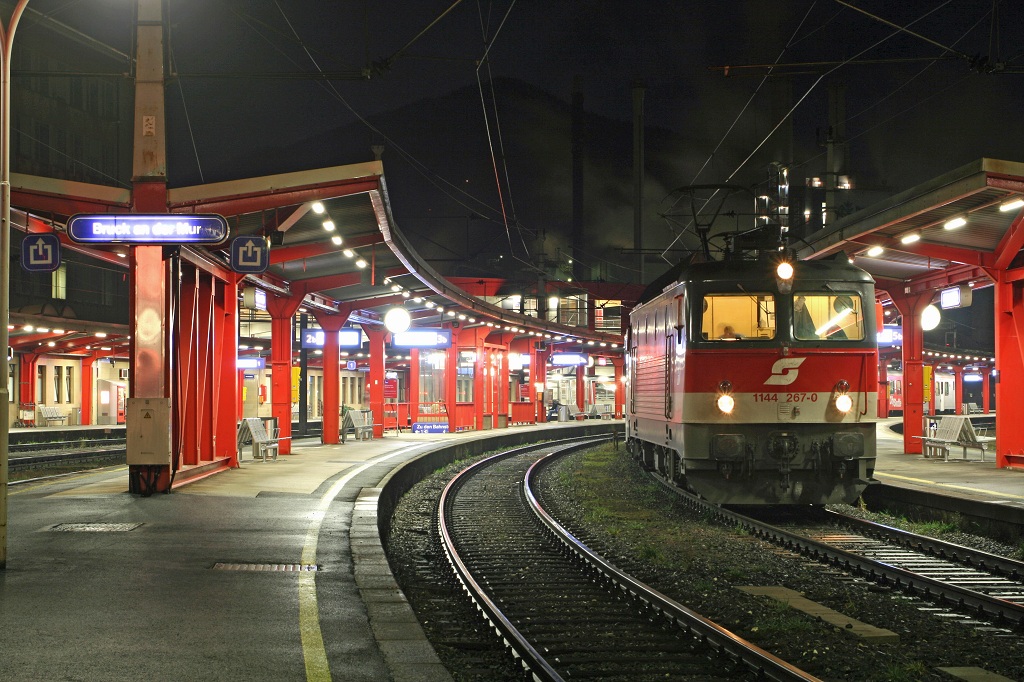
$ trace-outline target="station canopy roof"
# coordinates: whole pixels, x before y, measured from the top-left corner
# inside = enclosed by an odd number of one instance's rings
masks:
[[[548,322],[485,302],[446,280],[416,253],[393,219],[381,162],[363,163],[193,186],[168,189],[168,213],[222,214],[228,222],[231,237],[257,235],[270,240],[270,265],[264,274],[246,275],[241,285],[257,286],[271,295],[304,296],[303,305],[311,312],[348,312],[350,323],[381,324],[386,310],[399,304],[409,312],[415,326],[439,326],[441,322],[459,321],[462,326],[485,325],[516,335],[530,335],[556,343],[605,349],[610,354],[621,353],[621,337]],[[12,223],[17,230],[62,232],[69,216],[76,214],[127,213],[133,204],[132,190],[13,174],[12,179]],[[80,245],[60,234],[63,245],[124,268],[127,264],[125,244]],[[182,257],[204,267],[228,268],[228,243],[221,247],[186,247]],[[11,344],[16,347],[23,334],[17,313],[12,312]],[[87,329],[66,340],[85,342],[91,334]]]
[[[853,214],[805,238],[797,253],[800,259],[817,259],[843,252],[876,278],[880,290],[898,287],[920,292],[968,282],[980,287],[992,283],[990,272],[1012,267],[1024,241],[1024,163],[982,158]],[[881,254],[868,255],[872,247],[881,247]]]

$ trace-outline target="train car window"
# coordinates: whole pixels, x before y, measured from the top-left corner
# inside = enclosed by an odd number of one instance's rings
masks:
[[[700,333],[702,339],[727,341],[744,340],[760,341],[774,339],[776,331],[775,298],[769,293],[716,294],[710,293],[704,296]]]
[[[865,339],[864,320],[861,298],[858,294],[817,293],[804,293],[796,292],[794,296],[793,308],[794,314],[793,324],[794,336],[797,340],[861,340]]]

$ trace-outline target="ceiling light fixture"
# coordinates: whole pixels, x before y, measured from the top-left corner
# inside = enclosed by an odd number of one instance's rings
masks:
[[[335,224],[332,219],[328,219],[323,221],[322,225],[326,231],[335,231]]]
[[[313,203],[311,207],[314,213],[319,214],[323,214],[325,210],[324,205],[318,201]]]
[[[866,255],[873,258],[880,256],[884,252],[885,248],[879,245],[875,245],[867,250]]]
[[[947,230],[951,230],[956,229],[962,227],[967,224],[967,219],[963,216],[957,216],[944,223],[943,228]]]
[[[921,237],[920,233],[912,232],[904,235],[900,238],[901,244],[910,244],[919,241]]]
[[[1016,197],[999,205],[999,210],[1003,212],[1012,211],[1024,207],[1024,197]]]

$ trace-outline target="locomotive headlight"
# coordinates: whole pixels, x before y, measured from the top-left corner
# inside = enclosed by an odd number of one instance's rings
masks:
[[[723,380],[718,387],[718,395],[716,400],[716,404],[719,410],[725,414],[731,414],[735,407],[735,400],[731,394],[732,390],[732,384],[727,380]]]
[[[787,261],[781,261],[776,268],[776,275],[777,285],[780,293],[787,294],[791,292],[792,288],[794,273],[793,265]]]
[[[844,380],[837,383],[835,389],[836,395],[834,400],[836,409],[840,412],[847,413],[853,408],[853,400],[848,394],[850,387],[849,383]]]

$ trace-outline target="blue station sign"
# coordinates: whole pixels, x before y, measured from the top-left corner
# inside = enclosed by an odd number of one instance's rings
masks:
[[[185,245],[192,244],[217,245],[225,242],[229,234],[227,222],[222,216],[211,214],[78,214],[71,217],[67,224],[67,233],[71,240],[80,243],[118,243],[156,245]]]
[[[362,344],[362,333],[360,329],[347,327],[343,327],[338,331],[339,347],[344,348],[359,348]],[[301,343],[301,347],[307,349],[314,349],[323,348],[325,344],[325,332],[321,329],[305,329],[302,334]]]
[[[51,233],[32,233],[25,236],[21,246],[21,264],[24,270],[30,272],[52,272],[58,269],[61,263],[61,249],[58,235]]]
[[[410,348],[431,348],[442,349],[451,347],[451,330],[440,328],[412,328],[404,332],[393,333],[391,345],[395,347]]]

